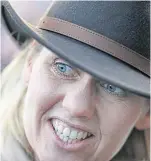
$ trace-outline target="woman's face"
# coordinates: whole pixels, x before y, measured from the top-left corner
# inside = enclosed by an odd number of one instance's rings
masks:
[[[26,136],[37,157],[41,161],[98,161],[108,161],[118,152],[126,140],[129,134],[142,113],[142,108],[145,103],[145,99],[127,92],[113,85],[103,81],[99,81],[90,75],[78,69],[72,67],[66,62],[51,53],[47,49],[43,49],[33,65],[29,80],[27,92],[25,99],[25,105],[23,113],[23,122]]]

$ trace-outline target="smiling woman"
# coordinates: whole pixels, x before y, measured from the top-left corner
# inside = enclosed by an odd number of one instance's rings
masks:
[[[55,156],[64,155],[62,150],[65,149],[70,158],[84,157],[85,160],[92,156],[91,161],[100,161],[99,157],[106,156],[105,151],[111,152],[114,156],[124,143],[136,121],[141,114],[140,107],[145,105],[147,100],[142,97],[133,94],[113,85],[101,80],[99,81],[79,69],[73,67],[65,61],[59,58],[50,51],[43,47],[39,44],[34,42],[15,60],[5,70],[2,76],[4,81],[2,85],[2,102],[1,117],[3,128],[3,134],[1,138],[3,142],[1,145],[2,151],[2,156],[7,160],[13,159],[15,160],[24,157],[25,160],[33,160],[34,158],[47,157],[47,154],[55,159]],[[115,156],[114,160],[131,159],[129,158],[135,155],[128,153],[129,147],[134,151],[131,146],[127,144],[119,154]],[[25,73],[20,77],[21,72]],[[78,150],[83,149],[82,153]],[[32,75],[28,74],[32,71]],[[63,96],[65,92],[67,96]],[[102,117],[106,114],[106,118]],[[98,154],[94,153],[98,150]],[[53,155],[49,154],[53,151]],[[129,157],[125,155],[130,154]],[[95,88],[92,86],[95,84]],[[92,99],[97,101],[92,101]]]
[[[145,153],[138,158],[134,155],[127,156],[130,152],[125,151],[130,148],[133,149],[133,145],[126,144],[126,149],[124,145],[134,128],[143,130],[149,128],[149,104],[148,83],[149,77],[147,71],[148,66],[138,69],[136,64],[135,68],[120,61],[108,55],[108,51],[104,52],[95,48],[94,46],[84,44],[66,36],[62,37],[61,34],[53,33],[39,28],[38,34],[36,28],[34,31],[23,21],[21,21],[9,4],[5,1],[3,4],[15,20],[21,26],[36,39],[6,68],[2,74],[2,97],[0,115],[1,124],[0,129],[2,136],[0,139],[0,149],[2,161],[52,161],[56,160],[61,161],[115,161],[129,161],[135,159],[138,161],[147,158]],[[90,22],[85,20],[90,19],[88,15],[91,8],[93,17],[97,11],[110,14],[115,19],[113,24],[117,24],[115,13],[113,13],[114,9],[118,7],[121,15],[127,13],[125,8],[129,9],[132,6],[137,8],[140,5],[146,9],[147,3],[124,2],[60,2],[56,1],[49,9],[47,14],[63,16],[61,10],[62,8],[66,21],[72,18],[78,22],[79,12],[81,12],[79,20],[81,24],[81,15],[84,23],[91,27]],[[106,8],[114,7],[111,13]],[[149,54],[145,42],[144,49]],[[111,34],[111,38],[120,38]],[[140,47],[128,45],[135,49]],[[123,73],[115,71],[120,68]],[[142,57],[142,62],[148,58]],[[121,37],[124,43],[125,36]],[[144,82],[141,87],[137,86]],[[68,11],[66,16],[64,11]],[[56,44],[59,48],[54,48]],[[130,54],[127,49],[123,47],[127,50],[127,54]],[[61,22],[64,20],[57,20]],[[110,27],[109,31],[112,33]],[[98,17],[98,23],[100,18]]]

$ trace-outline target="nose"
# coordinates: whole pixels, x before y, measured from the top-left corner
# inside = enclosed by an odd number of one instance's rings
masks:
[[[84,79],[79,81],[74,84],[71,84],[71,86],[69,90],[67,91],[63,100],[63,107],[67,109],[73,117],[84,117],[88,119],[91,119],[94,114],[95,108],[95,94],[94,81],[90,76],[86,76]]]

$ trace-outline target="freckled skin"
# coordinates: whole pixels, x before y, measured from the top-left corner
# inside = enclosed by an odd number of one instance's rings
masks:
[[[48,53],[42,53],[37,59],[34,64],[33,64],[28,86],[27,94],[25,98],[25,105],[23,113],[23,122],[26,136],[35,153],[40,161],[79,161],[109,161],[120,149],[125,142],[136,122],[142,114],[142,107],[144,107],[144,98],[131,94],[125,97],[121,97],[110,94],[101,87],[100,86],[96,93],[96,87],[94,78],[86,73],[80,71],[81,73],[78,79],[68,79],[64,78],[53,71],[52,65],[56,57],[52,54]],[[92,144],[79,151],[70,152],[57,146],[52,138],[53,138],[52,134],[49,130],[48,123],[48,119],[54,116],[56,116],[66,120],[72,124],[84,126],[91,130],[95,135]]]

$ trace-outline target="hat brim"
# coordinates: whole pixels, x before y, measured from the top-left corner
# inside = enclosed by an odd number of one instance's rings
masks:
[[[8,2],[4,1],[3,0],[2,4],[5,8],[8,16],[12,17],[11,18],[20,29],[31,37],[50,50],[60,57],[66,60],[70,63],[88,73],[100,79],[108,82],[119,87],[139,95],[146,97],[150,97],[150,78],[142,73],[126,64],[115,58],[111,56],[106,53],[78,41],[62,35],[52,32],[36,28],[37,27],[33,26],[25,21],[21,18],[17,14]]]

